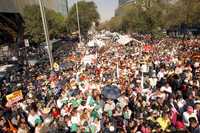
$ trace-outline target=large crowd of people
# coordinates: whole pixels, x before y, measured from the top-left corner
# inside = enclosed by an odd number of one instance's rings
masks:
[[[200,40],[196,39],[192,39],[184,42],[176,39],[165,38],[161,41],[156,41],[152,44],[144,45],[134,41],[124,45],[109,42],[102,48],[91,47],[81,48],[77,47],[72,50],[59,52],[55,61],[53,70],[51,70],[48,62],[34,65],[25,65],[21,71],[14,73],[3,81],[1,85],[0,128],[0,132],[5,133],[102,133],[191,133],[200,133],[200,129],[199,125],[200,119],[200,89],[199,59],[198,52],[200,52]],[[23,99],[8,106],[6,96],[17,90],[21,90],[23,94]],[[81,59],[87,54],[95,54],[95,58],[92,62],[85,64]],[[65,52],[66,57],[62,58],[58,57]],[[111,91],[103,91],[107,89]]]

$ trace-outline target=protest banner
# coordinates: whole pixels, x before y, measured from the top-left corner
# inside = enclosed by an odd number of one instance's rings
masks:
[[[23,95],[21,90],[16,91],[11,93],[12,94],[6,95],[7,102],[6,106],[9,107],[21,100],[23,99]]]

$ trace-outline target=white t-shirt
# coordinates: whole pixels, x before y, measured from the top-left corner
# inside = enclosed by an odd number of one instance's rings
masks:
[[[187,127],[191,126],[190,125],[189,119],[193,117],[197,120],[198,120],[197,117],[196,113],[194,112],[190,114],[188,112],[184,112],[183,114],[183,118],[185,126]]]
[[[58,109],[59,107],[60,109],[63,105],[62,99],[58,99],[57,102]]]
[[[115,108],[115,106],[114,102],[110,102],[112,103],[106,103],[104,107],[104,111],[106,112],[112,110],[116,109]]]
[[[164,77],[164,72],[159,71],[157,75],[157,76],[159,80]]]
[[[155,87],[157,83],[157,78],[151,78],[149,79],[150,81],[150,85],[153,87]]]
[[[78,112],[76,116],[72,116],[71,119],[71,123],[74,124],[79,124],[80,122],[80,116]]]
[[[184,99],[181,99],[177,101],[177,106],[178,104],[179,109],[183,108],[185,104],[186,103]]]
[[[124,96],[122,96],[118,98],[119,104],[120,107],[123,108],[127,105],[128,105],[128,98]]]
[[[40,116],[36,114],[34,115],[29,114],[28,117],[28,121],[31,125],[31,126],[35,127],[35,123],[36,119],[40,119]]]

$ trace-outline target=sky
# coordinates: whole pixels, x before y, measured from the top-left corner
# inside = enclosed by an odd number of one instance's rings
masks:
[[[118,5],[118,0],[85,0],[88,1],[94,1],[96,3],[97,7],[99,13],[101,18],[101,22],[108,20],[113,17],[116,9],[117,9]],[[69,8],[70,7],[77,1],[75,0],[68,0],[69,4]]]

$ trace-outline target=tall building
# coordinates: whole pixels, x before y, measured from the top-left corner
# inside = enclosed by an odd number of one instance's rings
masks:
[[[123,4],[128,4],[130,2],[134,2],[136,0],[119,0],[119,7],[125,5]]]
[[[174,4],[180,0],[162,0],[162,2],[167,3]]]
[[[18,47],[19,46],[22,44],[23,44],[24,24],[23,18],[22,18],[24,10],[25,7],[31,5],[39,5],[39,0],[0,0],[0,44],[5,42],[8,43],[16,43]],[[48,9],[51,9],[55,11],[56,12],[60,13],[64,16],[67,15],[68,4],[68,0],[40,0],[44,2],[44,6]]]
[[[45,5],[46,7],[55,11],[62,14],[64,16],[68,15],[67,14],[68,2],[68,0],[44,0]]]
[[[136,2],[136,0],[119,0],[118,3],[119,1],[119,5],[115,12],[115,16],[122,16],[123,15],[123,11],[122,11],[125,6],[128,5],[132,4]]]
[[[39,5],[39,1],[37,0],[0,0],[0,12],[18,12],[22,14],[23,14],[23,9],[28,5]],[[63,16],[67,15],[68,1],[69,0],[43,0],[44,2],[44,6],[49,9],[51,9],[57,12],[62,14]]]

